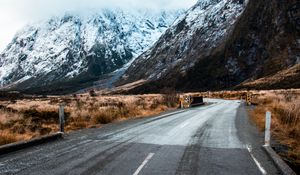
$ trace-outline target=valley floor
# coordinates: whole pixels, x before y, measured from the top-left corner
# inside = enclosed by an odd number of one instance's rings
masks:
[[[207,100],[212,104],[204,106],[170,113],[154,117],[127,121],[108,125],[102,128],[84,130],[69,134],[61,141],[54,142],[30,148],[14,153],[6,155],[0,158],[0,174],[6,174],[98,174],[165,174],[226,174],[230,175],[239,174],[280,174],[273,163],[261,148],[263,137],[249,121],[247,116],[246,107],[239,101],[213,100]]]
[[[100,95],[95,93],[72,96],[57,96],[5,101],[0,101],[0,126],[1,130],[0,139],[0,144],[5,144],[21,140],[28,140],[32,138],[53,133],[58,131],[58,104],[65,103],[66,127],[67,132],[89,128],[97,128],[105,126],[110,123],[117,123],[125,120],[160,114],[162,112],[174,109],[178,107],[178,94],[175,93],[163,95],[134,95],[130,96],[118,95]],[[236,100],[245,99],[246,93],[251,93],[253,106],[249,108],[244,107],[243,110],[249,114],[250,118],[250,123],[254,123],[260,131],[259,135],[263,133],[265,120],[265,111],[272,111],[272,131],[273,145],[275,149],[294,170],[300,172],[300,111],[300,90],[294,90],[251,91],[232,91],[191,93],[186,95],[192,95],[203,96],[208,98],[227,99]],[[190,123],[183,122],[182,126],[183,128]],[[217,138],[214,142],[218,142]]]

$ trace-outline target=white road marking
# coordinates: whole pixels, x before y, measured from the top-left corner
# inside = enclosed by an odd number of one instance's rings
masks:
[[[261,172],[263,175],[267,175],[267,172],[266,171],[254,156],[252,152],[252,149],[250,145],[247,145],[247,148],[252,158]]]
[[[154,155],[154,153],[149,153],[145,160],[143,162],[138,168],[133,175],[138,175],[143,168]]]
[[[180,128],[183,128],[189,124],[189,122],[185,122],[187,123],[183,123],[181,126],[180,124]]]

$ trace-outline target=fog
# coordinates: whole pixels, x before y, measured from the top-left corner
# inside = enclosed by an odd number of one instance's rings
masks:
[[[122,8],[127,10],[142,9],[146,8],[156,10],[165,9],[169,9],[188,8],[195,4],[197,0],[0,0],[0,22],[1,26],[0,31],[0,53],[12,39],[16,32],[29,22],[33,22],[68,12],[84,13],[89,12],[96,11],[102,8]]]

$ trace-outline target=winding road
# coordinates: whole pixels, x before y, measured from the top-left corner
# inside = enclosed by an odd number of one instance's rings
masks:
[[[202,175],[242,175],[280,174],[275,166],[261,147],[263,144],[263,136],[249,120],[246,112],[247,108],[242,101],[236,101],[209,99],[204,100],[210,104],[205,106],[167,113],[154,117],[133,120],[117,123],[107,125],[101,128],[84,130],[64,135],[64,139],[29,148],[12,153],[0,156],[0,174],[56,175],[73,175],[82,174],[91,175],[95,174],[104,175],[171,175],[175,174],[182,175],[198,174]]]

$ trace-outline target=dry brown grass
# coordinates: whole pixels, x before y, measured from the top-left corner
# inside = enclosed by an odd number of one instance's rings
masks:
[[[23,135],[23,136],[16,134],[6,131],[2,130],[0,134],[0,145],[10,144],[11,143],[15,142],[19,140],[27,140],[31,138],[31,136],[27,135]]]
[[[292,162],[298,166],[300,165],[300,96],[296,93],[287,93],[284,91],[280,92],[274,92],[264,93],[264,95],[256,99],[256,103],[259,105],[255,109],[250,112],[251,117],[258,126],[262,131],[264,130],[265,114],[266,111],[272,111],[272,134],[276,139],[278,141],[282,144],[286,145],[290,148],[288,155],[284,155]]]
[[[0,101],[0,127],[3,140],[0,145],[20,140],[29,139],[43,135],[53,133],[58,131],[58,106],[61,102],[65,104],[66,129],[67,132],[85,128],[100,127],[101,125],[139,117],[143,117],[158,114],[169,109],[177,107],[173,103],[169,106],[167,102],[171,98],[170,94],[167,99],[165,95],[150,95],[128,96],[122,96],[118,95],[110,96],[104,96],[85,94],[78,95],[57,97],[40,98],[19,100],[13,102],[9,101]]]
[[[13,134],[5,132],[2,131],[0,134],[0,145],[2,145],[12,143],[17,141],[17,138],[15,134]]]

